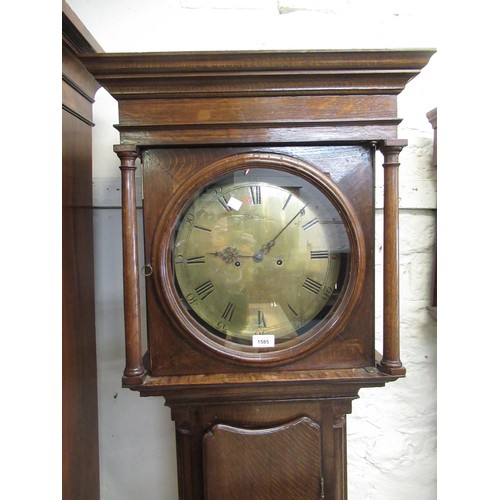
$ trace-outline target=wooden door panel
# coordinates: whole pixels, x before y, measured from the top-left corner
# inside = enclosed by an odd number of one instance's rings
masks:
[[[203,454],[205,485],[205,499],[210,500],[273,500],[279,498],[285,498],[291,500],[315,500],[321,497],[321,435],[319,425],[306,416],[277,427],[258,429],[244,429],[216,423],[203,439]]]

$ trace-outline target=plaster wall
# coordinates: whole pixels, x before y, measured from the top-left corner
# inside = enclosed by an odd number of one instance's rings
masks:
[[[436,323],[426,310],[430,304],[436,221],[436,170],[432,165],[432,128],[425,114],[437,106],[437,70],[440,57],[437,53],[418,77],[410,82],[399,98],[399,116],[403,118],[398,137],[409,139],[409,145],[401,155],[400,185],[401,325],[401,358],[407,369],[407,377],[383,388],[362,390],[348,419],[349,499],[354,500],[432,500],[436,498]],[[434,1],[361,0],[204,0],[68,0],[69,4],[106,52],[217,50],[381,48],[436,47]],[[121,388],[124,357],[122,291],[119,163],[111,147],[119,142],[119,135],[112,125],[118,122],[117,104],[104,89],[97,92],[94,108],[94,204],[100,440],[101,500],[134,500],[141,497],[150,500],[173,500],[177,498],[175,448],[175,433],[169,410],[159,398],[139,398],[138,394]],[[379,157],[377,171],[376,300],[377,347],[381,351],[382,169]]]

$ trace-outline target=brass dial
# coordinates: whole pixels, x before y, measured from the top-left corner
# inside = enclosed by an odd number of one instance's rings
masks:
[[[176,283],[186,309],[212,333],[228,342],[259,347],[273,347],[298,337],[312,328],[325,312],[334,306],[340,291],[341,264],[345,253],[349,251],[345,229],[338,213],[330,202],[312,186],[295,176],[288,174],[280,176],[265,169],[254,169],[221,178],[195,196],[180,218],[173,241],[172,254]]]

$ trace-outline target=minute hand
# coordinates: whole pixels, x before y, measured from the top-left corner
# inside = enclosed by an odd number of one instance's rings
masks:
[[[268,242],[262,246],[259,252],[260,256],[261,255],[268,253],[270,250],[275,244],[276,240],[292,223],[303,211],[306,208],[308,204],[307,204],[302,207],[292,219],[277,233],[275,237]]]

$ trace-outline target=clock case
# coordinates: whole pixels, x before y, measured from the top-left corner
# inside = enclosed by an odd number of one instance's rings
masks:
[[[231,52],[115,54],[87,54],[79,57],[98,82],[118,100],[120,143],[113,148],[121,160],[122,186],[124,293],[126,364],[122,384],[144,396],[163,396],[176,424],[179,498],[192,500],[233,498],[244,499],[267,498],[347,500],[347,446],[346,417],[361,387],[379,387],[406,374],[400,359],[399,333],[398,186],[399,155],[407,143],[397,137],[397,96],[427,63],[434,50],[388,50],[383,51]],[[227,359],[190,341],[184,326],[169,315],[155,288],[154,232],[166,204],[194,176],[204,176],[212,163],[240,154],[283,155],[303,161],[331,178],[348,198],[363,235],[364,271],[358,299],[346,316],[341,330],[313,349],[277,363],[250,364]],[[384,157],[384,196],[382,354],[375,351],[374,252],[374,156],[377,148]],[[143,171],[143,196],[145,235],[145,263],[139,263],[135,177],[139,162]],[[141,331],[140,270],[145,265],[147,300],[147,351],[144,356]]]
[[[398,222],[398,178],[399,154],[407,142],[397,138],[397,96],[427,63],[434,50],[411,50],[348,51],[224,52],[115,54],[83,54],[81,60],[102,86],[118,100],[120,143],[114,148],[121,161],[123,196],[124,291],[125,302],[126,366],[123,379],[124,386],[138,389],[144,394],[175,388],[177,382],[184,386],[192,385],[188,377],[206,377],[222,375],[261,376],[272,372],[277,382],[282,374],[300,373],[331,380],[352,375],[378,384],[405,375],[399,356]],[[245,153],[282,154],[304,161],[329,176],[349,199],[363,232],[364,273],[362,291],[341,332],[317,348],[272,366],[246,364],[224,358],[192,342],[161,305],[153,282],[158,271],[151,259],[155,229],[167,201],[192,176],[203,176],[207,165],[232,155]],[[376,147],[383,152],[385,169],[383,354],[376,353],[374,339],[374,156]],[[147,303],[147,354],[142,358],[135,172],[139,157],[142,165]]]

